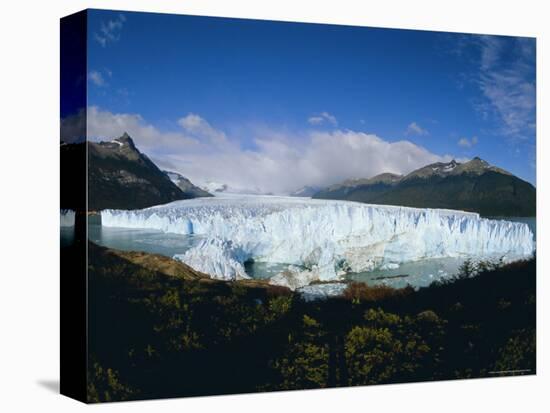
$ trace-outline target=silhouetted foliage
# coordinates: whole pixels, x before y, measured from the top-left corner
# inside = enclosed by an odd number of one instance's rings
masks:
[[[536,365],[535,346],[535,260],[488,268],[474,267],[476,276],[461,276],[420,289],[395,289],[351,283],[343,297],[307,302],[298,294],[281,287],[259,286],[244,282],[227,282],[176,277],[147,269],[91,244],[89,274],[89,399],[96,401],[238,393],[270,390],[314,388],[535,373]]]
[[[123,384],[119,381],[118,373],[110,368],[104,368],[96,361],[91,360],[91,362],[87,372],[88,382],[87,390],[88,396],[88,402],[106,402],[129,399],[133,395],[133,391],[127,386]]]
[[[365,283],[357,282],[351,282],[344,292],[344,296],[357,304],[364,302],[371,302],[389,299],[390,298],[399,298],[411,293],[414,291],[411,287],[400,289],[396,289],[383,285],[377,285],[371,286]]]

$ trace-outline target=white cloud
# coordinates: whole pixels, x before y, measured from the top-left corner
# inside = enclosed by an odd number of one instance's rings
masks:
[[[190,113],[184,117],[183,117],[178,120],[178,124],[187,132],[194,135],[205,139],[210,140],[215,143],[225,143],[227,139],[225,133],[219,131],[214,128],[204,119],[198,115]]]
[[[417,122],[413,122],[408,125],[406,132],[406,135],[417,135],[421,136],[428,135],[429,133],[426,129],[422,128]]]
[[[87,116],[87,131],[88,137],[92,140],[103,140],[115,138],[121,136],[125,131],[133,138],[140,149],[147,153],[156,154],[174,153],[187,150],[189,148],[196,148],[201,147],[200,141],[179,131],[169,132],[162,132],[152,125],[145,122],[141,116],[137,114],[120,113],[116,114],[102,110],[96,106],[88,107]]]
[[[75,115],[70,116],[61,119],[60,132],[60,138],[62,142],[69,143],[76,143],[85,140],[86,136],[86,111],[82,109]]]
[[[94,38],[102,47],[106,47],[108,43],[117,42],[120,38],[120,33],[125,22],[126,22],[126,18],[124,14],[119,14],[115,19],[111,19],[107,21],[102,21],[98,31],[94,32]]]
[[[312,124],[313,125],[318,125],[323,123],[324,119],[323,117],[319,116],[310,116],[312,117],[308,118],[308,123]]]
[[[465,137],[462,138],[456,143],[460,146],[464,148],[470,148],[474,146],[478,143],[478,138],[475,136],[474,136],[470,139],[469,139]]]
[[[178,120],[179,130],[168,132],[161,131],[136,114],[116,114],[91,106],[88,111],[88,134],[96,139],[111,139],[128,132],[135,141],[138,148],[154,159],[160,167],[174,169],[199,184],[208,181],[222,182],[237,188],[258,188],[265,192],[286,193],[306,185],[329,185],[349,178],[360,177],[369,177],[382,172],[404,173],[433,162],[450,161],[453,157],[449,155],[440,156],[406,140],[390,142],[375,135],[348,130],[320,131],[306,131],[292,134],[268,130],[251,130],[255,149],[243,149],[237,139],[228,136],[222,131],[214,127],[199,115],[189,114]]]
[[[312,125],[321,125],[325,123],[328,123],[334,126],[337,126],[338,124],[336,117],[331,114],[327,112],[321,112],[320,114],[316,115],[314,115],[308,118],[308,122]]]
[[[91,80],[93,84],[99,87],[105,86],[106,84],[105,80],[100,72],[95,70],[91,70],[88,75],[89,79]]]
[[[479,72],[475,79],[485,99],[475,106],[485,120],[492,115],[501,122],[502,126],[498,133],[515,138],[523,139],[534,136],[536,97],[536,87],[534,78],[535,68],[535,39],[521,38],[505,38],[494,36],[481,36],[479,43],[480,55]]]

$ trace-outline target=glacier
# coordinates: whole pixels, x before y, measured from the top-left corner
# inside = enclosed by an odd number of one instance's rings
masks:
[[[535,250],[534,237],[527,224],[482,218],[476,213],[438,209],[424,209],[294,197],[232,194],[224,194],[211,198],[199,198],[174,202],[140,210],[103,210],[102,214],[102,226],[159,230],[168,233],[196,235],[198,240],[187,250],[173,256],[195,269],[208,274],[214,278],[228,280],[249,278],[245,270],[246,261],[287,264],[288,268],[271,278],[271,283],[298,289],[316,281],[333,281],[341,279],[346,273],[358,273],[380,268],[395,268],[401,264],[425,259],[451,257],[479,259],[503,259],[510,261],[531,256]]]
[[[60,212],[60,226],[63,227],[74,227],[75,223],[75,212],[74,210],[66,209],[61,209]]]

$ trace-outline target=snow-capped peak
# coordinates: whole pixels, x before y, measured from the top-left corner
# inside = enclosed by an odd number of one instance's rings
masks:
[[[454,159],[448,163],[438,163],[431,167],[432,171],[437,172],[447,173],[450,172],[455,169],[458,164]]]

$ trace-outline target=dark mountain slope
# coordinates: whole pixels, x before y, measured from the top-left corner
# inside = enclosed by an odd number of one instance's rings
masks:
[[[322,189],[321,187],[313,186],[305,186],[298,189],[288,195],[295,197],[311,197],[317,193]]]
[[[191,183],[191,181],[177,172],[167,171],[163,171],[170,179],[186,196],[191,198],[202,197],[212,197],[213,195]]]
[[[359,202],[369,202],[392,188],[396,182],[400,180],[403,176],[389,173],[383,173],[368,179],[350,179],[338,184],[333,185],[313,195],[313,198],[326,199],[332,199],[351,200],[350,197],[359,189],[361,189],[361,198],[366,200],[364,201],[360,200]]]
[[[138,150],[129,136],[125,135],[110,142],[88,142],[88,210],[117,209],[138,209],[192,197],[185,194],[145,155]]]
[[[448,163],[435,163],[416,170],[403,177],[393,175],[394,179],[375,179],[381,175],[367,180],[357,180],[354,184],[349,182],[330,187],[316,194],[313,198],[332,199],[339,199],[376,204],[393,205],[427,208],[443,208],[473,211],[486,216],[534,216],[536,212],[536,190],[531,184],[520,179],[502,169],[493,166],[477,157],[470,161],[462,164],[452,161]]]

